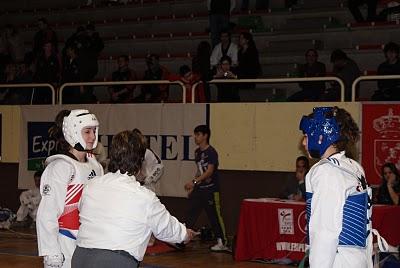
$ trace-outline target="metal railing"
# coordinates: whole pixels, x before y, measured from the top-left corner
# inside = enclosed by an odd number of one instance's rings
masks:
[[[180,85],[182,89],[183,93],[182,94],[183,98],[182,103],[186,103],[186,92],[185,85],[180,81],[159,80],[155,81],[139,80],[141,81],[120,81],[98,82],[82,82],[70,83],[66,83],[61,86],[59,90],[59,103],[61,106],[62,102],[62,96],[63,92],[66,87],[79,86],[104,86],[123,85],[154,85],[173,84]]]
[[[215,79],[207,82],[213,84],[224,83],[222,84],[233,83],[292,83],[303,82],[324,81],[336,81],[340,85],[341,93],[340,101],[344,103],[345,97],[345,87],[344,83],[340,78],[336,77],[308,77],[302,78],[280,78],[258,79]],[[200,82],[193,85],[192,90],[192,98],[191,102],[195,104],[195,91],[197,87],[202,82]]]
[[[355,101],[357,84],[358,84],[362,81],[379,80],[386,80],[399,79],[400,81],[400,75],[373,75],[369,76],[361,76],[354,80],[353,84],[352,85],[352,102],[354,102]]]
[[[33,91],[30,103],[32,104],[32,99],[34,95],[34,91],[38,89],[36,88],[41,88],[46,87],[51,89],[52,95],[52,104],[54,105],[56,100],[55,99],[56,95],[56,91],[53,85],[46,83],[31,83],[33,84],[26,83],[22,83],[20,84],[0,84],[0,88],[24,88],[31,89],[35,90]]]

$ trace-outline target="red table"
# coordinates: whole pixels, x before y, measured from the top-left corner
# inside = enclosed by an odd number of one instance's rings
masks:
[[[259,258],[268,259],[275,259],[287,257],[293,260],[300,260],[304,257],[306,234],[306,226],[305,203],[285,200],[266,198],[260,199],[246,199],[242,201],[236,243],[235,260],[240,261],[255,259]],[[373,228],[377,229],[384,238],[392,245],[400,245],[400,239],[400,206],[388,206],[378,205],[373,207]]]

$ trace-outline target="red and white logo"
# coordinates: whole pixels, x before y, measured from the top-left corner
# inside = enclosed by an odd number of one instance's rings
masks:
[[[377,176],[381,177],[381,169],[384,164],[390,162],[396,165],[397,168],[400,168],[400,115],[395,115],[392,108],[388,108],[388,114],[380,117],[373,120],[373,126],[374,130],[378,133],[378,137],[374,141],[374,169]]]

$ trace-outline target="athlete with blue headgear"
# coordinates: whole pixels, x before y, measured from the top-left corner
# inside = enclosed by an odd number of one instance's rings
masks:
[[[370,227],[369,199],[368,188],[363,169],[356,161],[347,157],[345,149],[359,140],[359,130],[357,125],[346,110],[336,107],[316,107],[311,115],[303,116],[299,126],[304,134],[303,144],[310,157],[321,160],[311,168],[306,177],[306,192],[308,227],[310,253],[309,258],[310,267],[314,268],[343,267],[361,268],[372,267],[372,235],[369,235]]]

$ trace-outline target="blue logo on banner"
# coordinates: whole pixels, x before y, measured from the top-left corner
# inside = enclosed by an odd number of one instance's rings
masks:
[[[53,122],[27,122],[28,148],[28,170],[36,170],[43,169],[43,164],[46,158],[55,153],[56,145],[55,141],[50,139],[49,136],[48,131],[53,124]]]

